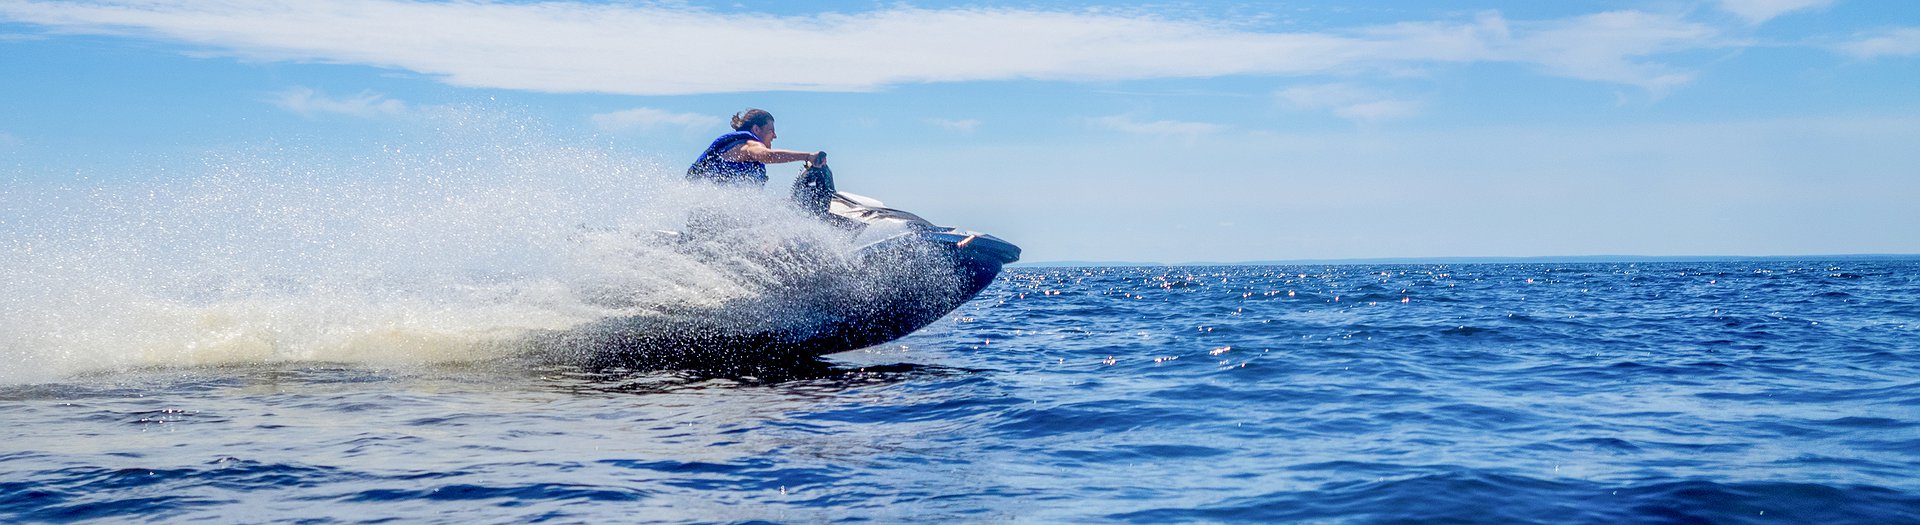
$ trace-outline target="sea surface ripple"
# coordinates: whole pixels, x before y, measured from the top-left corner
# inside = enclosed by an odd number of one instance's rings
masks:
[[[1760,261],[1701,263],[1014,268],[979,298],[931,328],[886,346],[835,355],[819,366],[746,376],[680,371],[587,370],[501,361],[409,366],[296,362],[120,369],[0,388],[0,522],[599,523],[899,522],[1260,523],[1920,523],[1920,261]]]

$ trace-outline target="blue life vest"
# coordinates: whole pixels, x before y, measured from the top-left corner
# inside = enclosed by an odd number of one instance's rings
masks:
[[[765,164],[757,162],[738,162],[726,160],[722,154],[748,140],[758,140],[757,136],[747,131],[734,131],[717,137],[711,144],[688,169],[687,178],[691,180],[700,180],[729,185],[764,185],[768,179]]]

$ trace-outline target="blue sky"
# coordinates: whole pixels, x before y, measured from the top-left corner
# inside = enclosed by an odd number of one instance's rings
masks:
[[[744,106],[769,108],[781,121],[779,147],[830,150],[841,186],[949,224],[991,232],[1023,245],[1027,260],[1222,261],[1307,258],[1580,255],[1771,255],[1920,252],[1920,7],[1907,0],[1756,0],[1095,3],[1073,2],[421,2],[386,0],[254,2],[137,0],[56,2],[0,0],[0,173],[11,185],[92,184],[119,179],[191,176],[219,151],[273,142],[349,158],[420,124],[408,115],[443,107],[479,107],[528,116],[562,139],[673,165],[684,164]]]

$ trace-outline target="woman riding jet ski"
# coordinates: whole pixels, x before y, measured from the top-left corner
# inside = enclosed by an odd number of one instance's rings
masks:
[[[763,185],[766,179],[764,162],[808,161],[808,166],[791,188],[794,202],[807,213],[846,232],[855,247],[838,265],[793,265],[813,274],[788,277],[788,283],[771,293],[711,306],[679,308],[647,315],[611,318],[544,336],[536,343],[566,361],[590,365],[647,368],[714,367],[806,361],[823,355],[878,345],[904,336],[934,322],[983,291],[1006,265],[1019,259],[1019,247],[990,235],[935,225],[911,213],[889,208],[873,199],[836,191],[823,151],[810,154],[771,149],[759,138],[774,138],[771,116],[756,109],[735,116],[735,132],[720,137],[689,169],[689,178],[732,184]],[[689,224],[698,238],[702,219],[696,215]]]
[[[751,108],[733,116],[731,120],[732,131],[716,138],[688,169],[687,176],[690,180],[700,180],[726,185],[764,185],[767,181],[766,164],[804,161],[815,166],[825,167],[825,152],[808,153],[796,151],[771,149],[771,144],[777,137],[774,119],[770,113],[756,108]]]

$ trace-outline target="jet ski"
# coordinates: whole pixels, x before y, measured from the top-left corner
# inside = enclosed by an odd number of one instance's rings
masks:
[[[993,235],[935,224],[914,214],[886,206],[878,200],[836,190],[826,167],[810,167],[794,182],[792,200],[811,215],[844,231],[852,240],[853,250],[829,263],[788,265],[808,269],[790,277],[776,292],[714,306],[680,308],[648,315],[605,319],[569,330],[543,335],[536,344],[563,361],[595,367],[620,367],[646,369],[713,368],[807,362],[824,355],[880,345],[905,336],[944,317],[988,287],[1007,264],[1019,260],[1020,248]]]

